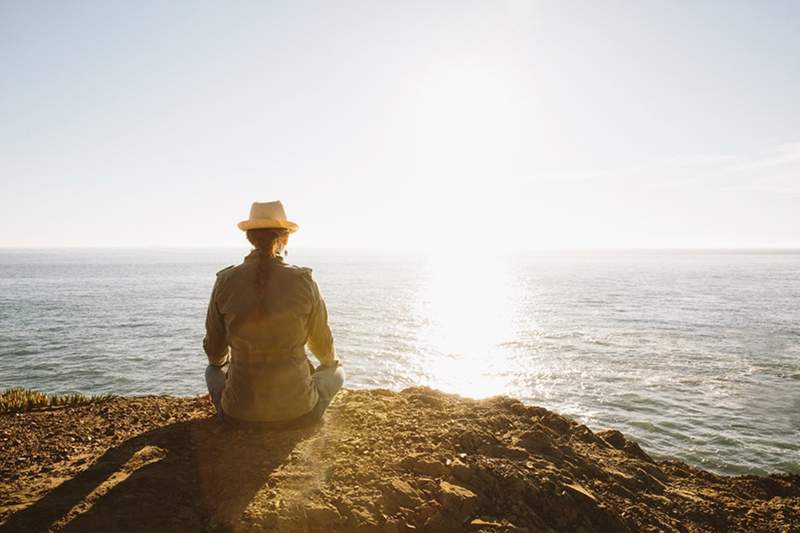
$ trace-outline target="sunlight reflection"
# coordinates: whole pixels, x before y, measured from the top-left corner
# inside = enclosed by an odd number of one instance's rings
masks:
[[[430,258],[424,282],[419,290],[416,310],[424,325],[418,333],[419,350],[423,355],[422,367],[423,380],[429,385],[446,391],[473,397],[484,397],[508,392],[513,368],[510,351],[501,347],[502,343],[512,338],[512,284],[506,262],[490,256],[441,254]]]

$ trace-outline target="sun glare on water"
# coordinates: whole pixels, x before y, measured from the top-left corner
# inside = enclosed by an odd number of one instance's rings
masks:
[[[421,372],[423,381],[433,387],[446,391],[472,397],[484,397],[507,392],[513,367],[509,352],[501,345],[512,337],[512,285],[507,264],[493,257],[479,255],[442,254],[430,258],[424,281],[419,290],[417,300],[417,311],[423,324],[418,333],[419,350],[423,355]]]

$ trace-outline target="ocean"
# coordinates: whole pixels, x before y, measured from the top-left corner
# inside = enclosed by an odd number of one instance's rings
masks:
[[[395,389],[422,384],[475,398],[504,394],[574,417],[595,430],[617,428],[640,442],[646,451],[659,458],[674,457],[711,471],[728,474],[800,472],[800,251],[553,252],[510,255],[477,254],[449,257],[291,250],[288,261],[312,267],[326,301],[338,352],[348,374],[347,387]],[[248,250],[242,249],[151,249],[1,250],[0,255],[0,388],[27,387],[49,392],[194,395],[204,393],[202,341],[206,306],[217,269],[240,262]]]

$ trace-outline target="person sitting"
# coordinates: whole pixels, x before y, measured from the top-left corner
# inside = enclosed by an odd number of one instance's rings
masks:
[[[209,362],[205,374],[210,397],[220,417],[226,420],[249,422],[278,429],[305,426],[318,421],[344,382],[345,373],[336,355],[325,303],[310,269],[287,264],[283,257],[290,233],[297,231],[298,225],[288,220],[281,202],[252,203],[249,219],[239,223],[253,249],[240,264],[218,271],[208,306],[203,346]],[[306,354],[306,345],[320,362],[316,370]]]

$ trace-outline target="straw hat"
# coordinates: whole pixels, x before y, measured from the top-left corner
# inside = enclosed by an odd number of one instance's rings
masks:
[[[286,219],[286,214],[283,206],[280,201],[275,201],[271,202],[254,202],[251,207],[249,219],[243,221],[238,224],[238,228],[243,231],[261,228],[280,228],[285,229],[292,233],[298,231],[298,225]]]

